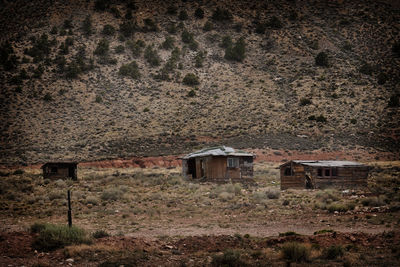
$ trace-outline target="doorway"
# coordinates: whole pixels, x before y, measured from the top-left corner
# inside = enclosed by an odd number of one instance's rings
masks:
[[[306,189],[314,189],[314,187],[311,179],[309,175],[307,175],[305,176],[306,182]]]

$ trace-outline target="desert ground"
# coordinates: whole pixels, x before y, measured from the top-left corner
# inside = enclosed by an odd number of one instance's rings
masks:
[[[0,207],[1,211],[1,266],[48,266],[63,265],[86,266],[157,266],[162,265],[177,266],[208,266],[283,265],[293,263],[300,265],[328,266],[387,265],[400,263],[400,210],[399,185],[400,161],[380,161],[367,163],[372,167],[367,188],[351,189],[299,190],[280,190],[279,163],[259,161],[255,164],[254,182],[248,183],[226,183],[200,182],[182,179],[180,167],[118,168],[78,167],[78,181],[43,179],[40,168],[30,168],[11,170],[2,170]],[[72,209],[73,225],[84,230],[85,239],[81,242],[63,245],[55,248],[37,244],[41,234],[36,228],[44,224],[67,225],[67,189],[72,191]],[[294,245],[303,252],[287,255],[287,246]]]

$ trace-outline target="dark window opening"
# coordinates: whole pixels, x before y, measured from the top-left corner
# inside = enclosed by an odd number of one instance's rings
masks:
[[[322,176],[322,169],[317,169],[317,174],[318,176]]]
[[[239,166],[239,159],[237,158],[228,158],[227,164],[228,168],[238,168]]]
[[[286,167],[284,173],[285,176],[292,176],[292,171],[291,167]]]
[[[332,168],[332,176],[338,176],[338,172],[337,168]]]
[[[325,170],[324,175],[325,176],[331,176],[330,173],[330,169],[325,169],[324,172]]]
[[[57,173],[58,169],[57,167],[51,167],[50,170],[51,173]]]

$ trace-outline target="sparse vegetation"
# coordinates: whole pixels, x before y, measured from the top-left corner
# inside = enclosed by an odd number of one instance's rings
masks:
[[[138,65],[135,61],[130,62],[132,63],[122,65],[119,70],[119,75],[126,76],[127,76],[133,79],[137,79],[141,77]]]
[[[290,243],[285,243],[282,247],[282,253],[283,259],[287,260],[289,262],[299,262],[297,263],[304,262],[309,262],[310,260],[310,255],[311,253],[309,248],[308,248],[304,245],[300,243],[292,242],[288,242]]]
[[[189,74],[186,74],[183,80],[183,82],[185,85],[192,86],[199,85],[200,83],[199,79],[196,75],[192,73],[187,73]]]
[[[98,44],[94,52],[95,55],[100,56],[106,56],[108,54],[109,48],[109,44],[108,40],[104,39],[101,39]]]
[[[159,66],[161,63],[161,59],[157,52],[153,47],[154,46],[147,46],[146,50],[145,51],[144,56],[147,61],[152,67]]]
[[[323,52],[321,52],[316,56],[315,61],[315,62],[317,66],[328,67],[329,65],[328,57],[327,53]]]
[[[31,227],[31,230],[40,233],[35,239],[32,245],[33,248],[42,251],[49,251],[64,247],[68,245],[86,243],[90,243],[90,239],[87,238],[85,231],[75,226],[69,227],[66,225],[40,224],[37,223]]]
[[[105,25],[104,26],[102,32],[103,35],[113,36],[115,33],[115,29],[112,25],[108,24],[107,24]]]
[[[230,46],[225,49],[225,57],[226,59],[234,61],[241,62],[245,59],[246,55],[245,56],[246,49],[246,45],[244,39],[245,38],[240,38],[235,44]]]

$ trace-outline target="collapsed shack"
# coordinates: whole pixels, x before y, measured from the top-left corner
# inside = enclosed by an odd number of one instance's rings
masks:
[[[188,179],[202,179],[218,181],[224,181],[241,182],[252,181],[253,173],[253,161],[254,155],[244,151],[236,150],[230,147],[220,146],[218,147],[213,147],[204,149],[188,154],[182,158],[182,168],[183,176]]]
[[[295,188],[304,189],[315,189],[313,188],[322,189],[327,187],[348,188],[367,186],[367,179],[369,171],[369,167],[360,163],[349,161],[330,161],[324,160],[320,161],[302,160],[295,160],[282,164],[280,167],[281,189]]]
[[[76,162],[49,162],[47,163],[46,163],[41,167],[43,171],[43,177],[46,179],[68,179],[77,180],[77,167],[78,163]]]

